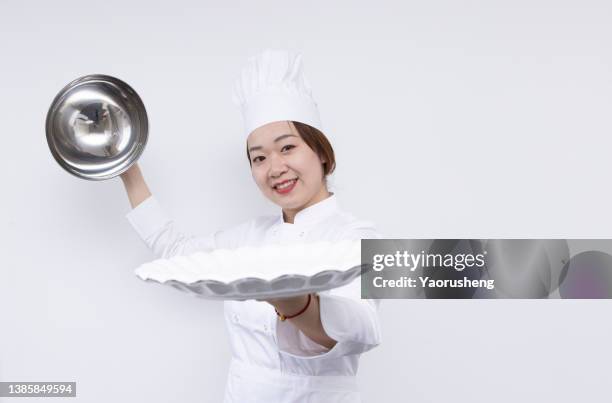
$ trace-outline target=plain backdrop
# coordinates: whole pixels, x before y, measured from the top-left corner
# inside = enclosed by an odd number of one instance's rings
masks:
[[[71,176],[54,162],[45,140],[44,123],[50,102],[64,85],[83,74],[105,73],[128,82],[143,98],[150,118],[149,142],[140,163],[149,187],[184,232],[204,234],[277,209],[260,194],[249,173],[239,113],[231,100],[231,87],[247,57],[266,47],[287,47],[303,51],[306,71],[320,108],[325,130],[336,149],[338,168],[330,183],[343,208],[374,223],[389,238],[611,237],[612,25],[612,4],[608,1],[313,1],[299,2],[261,1],[76,1],[28,2],[0,0],[0,119],[2,187],[0,201],[0,381],[76,381],[78,397],[69,402],[216,402],[222,398],[230,354],[220,303],[194,298],[171,288],[146,284],[135,277],[132,270],[153,257],[124,218],[130,206],[119,178],[96,183]],[[365,402],[425,402],[610,401],[609,376],[612,332],[611,301],[520,300],[478,301],[389,300],[382,303],[383,344],[362,357],[359,378]]]

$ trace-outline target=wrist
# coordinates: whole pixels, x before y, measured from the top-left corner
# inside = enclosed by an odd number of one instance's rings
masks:
[[[267,301],[277,309],[282,310],[289,311],[293,309],[300,309],[305,303],[307,299],[307,294],[291,297],[282,298],[270,300]]]
[[[141,175],[138,164],[134,164],[127,170],[120,175],[121,179],[125,182],[132,182]]]
[[[294,297],[281,299],[276,301],[270,302],[274,307],[277,314],[282,320],[289,319],[302,315],[309,307],[312,302],[312,295],[310,294]]]

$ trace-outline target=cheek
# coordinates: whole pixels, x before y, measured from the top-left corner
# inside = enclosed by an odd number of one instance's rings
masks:
[[[307,161],[304,161],[304,172],[308,171],[308,176],[312,182],[319,183],[321,179],[323,172],[323,168],[319,158],[315,155],[309,157]]]
[[[252,178],[254,178],[258,188],[263,192],[270,190],[270,187],[268,186],[268,182],[265,175],[259,175]]]
[[[297,155],[291,160],[290,165],[295,171],[304,176],[311,178],[316,176],[318,170],[319,160],[316,154],[308,152]]]

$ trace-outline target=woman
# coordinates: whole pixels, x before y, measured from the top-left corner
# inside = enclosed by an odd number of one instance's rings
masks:
[[[334,194],[328,190],[326,178],[335,169],[335,157],[330,143],[321,131],[317,107],[302,71],[301,55],[288,52],[268,50],[249,60],[235,89],[234,98],[240,106],[244,120],[248,157],[253,178],[263,195],[282,209],[278,215],[258,217],[235,227],[216,232],[206,237],[186,236],[179,232],[151,194],[137,164],[121,176],[133,208],[126,216],[142,239],[159,259],[204,250],[283,243],[370,238],[380,238],[372,225],[358,220],[340,208]],[[232,355],[225,396],[225,402],[359,402],[360,398],[355,379],[359,356],[381,342],[376,302],[360,299],[360,281],[356,280],[344,287],[316,294],[264,301],[225,301],[224,308]]]

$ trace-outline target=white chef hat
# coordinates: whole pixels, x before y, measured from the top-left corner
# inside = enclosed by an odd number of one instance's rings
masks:
[[[311,88],[303,73],[302,54],[293,51],[267,49],[249,59],[234,87],[233,96],[234,102],[241,108],[246,136],[259,127],[271,122],[289,120],[301,122],[322,130],[317,104],[313,99]]]

